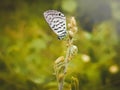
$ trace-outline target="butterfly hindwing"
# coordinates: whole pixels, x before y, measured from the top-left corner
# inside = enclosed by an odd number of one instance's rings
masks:
[[[66,17],[64,16],[65,15],[60,12],[55,10],[49,10],[45,12],[44,11],[44,16],[47,22],[53,31],[57,34],[60,39],[60,37],[63,38],[66,34]]]

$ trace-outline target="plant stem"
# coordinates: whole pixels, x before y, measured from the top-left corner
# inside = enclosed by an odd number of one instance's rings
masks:
[[[64,81],[66,72],[67,72],[67,69],[69,61],[68,62],[70,55],[71,51],[70,53],[71,49],[70,51],[71,47],[72,44],[73,40],[74,39],[69,39],[68,44],[68,46],[65,59],[65,63],[64,67],[65,67],[63,71],[64,76],[60,83],[59,84],[59,90],[63,90]]]

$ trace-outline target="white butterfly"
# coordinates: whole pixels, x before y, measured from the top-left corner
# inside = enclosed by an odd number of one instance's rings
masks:
[[[64,38],[66,35],[66,18],[63,13],[60,12],[55,10],[49,10],[44,12],[44,16],[47,22],[53,31],[58,35],[58,39],[60,39],[60,40]]]

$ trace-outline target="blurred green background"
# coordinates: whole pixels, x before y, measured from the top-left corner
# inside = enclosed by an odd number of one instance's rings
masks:
[[[54,9],[63,12],[67,18],[74,16],[77,22],[78,28],[78,32],[76,36],[75,45],[79,48],[78,53],[69,64],[68,69],[67,75],[65,81],[65,86],[64,90],[76,90],[72,84],[71,78],[74,77],[78,82],[78,90],[120,90],[120,1],[118,0],[1,0],[0,3],[0,90],[57,90],[57,84],[53,69],[54,61],[60,56],[65,54],[65,48],[66,46],[64,42],[57,39],[57,37],[50,28],[46,22],[43,16],[43,11]]]

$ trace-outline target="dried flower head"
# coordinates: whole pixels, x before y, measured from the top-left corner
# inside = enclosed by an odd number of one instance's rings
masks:
[[[69,30],[68,33],[70,37],[73,37],[74,35],[78,30],[76,23],[76,21],[74,17],[71,17],[70,20],[69,24],[68,22],[68,26]]]

